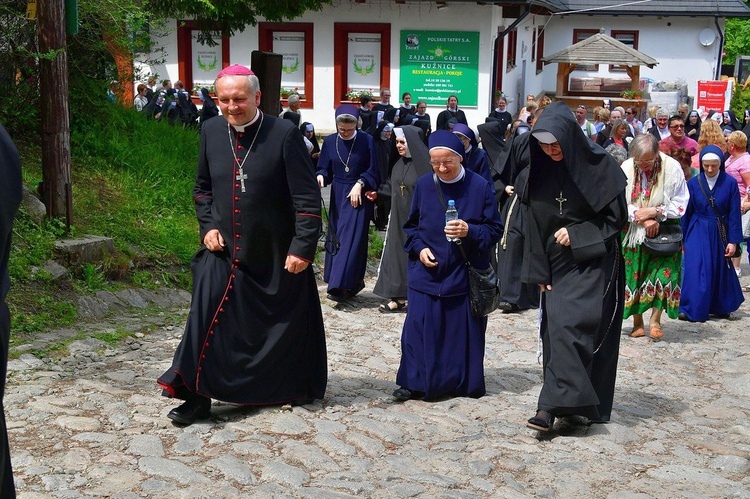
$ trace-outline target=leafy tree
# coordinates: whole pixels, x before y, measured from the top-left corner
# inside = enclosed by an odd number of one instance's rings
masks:
[[[209,31],[220,29],[224,35],[230,36],[236,32],[241,32],[249,25],[257,25],[259,16],[273,22],[295,19],[310,10],[316,11],[321,10],[324,5],[330,4],[332,0],[150,0],[147,5],[147,9],[158,16],[194,19],[203,30],[201,41],[212,43],[212,39],[208,35]]]
[[[743,55],[750,55],[750,20],[743,18],[730,18],[726,20],[725,35],[725,43],[724,47],[725,55],[723,59],[724,64],[734,65],[737,57]],[[745,0],[746,5],[750,6],[750,1]]]

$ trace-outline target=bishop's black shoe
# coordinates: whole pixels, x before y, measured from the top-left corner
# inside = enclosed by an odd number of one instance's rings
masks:
[[[193,399],[187,401],[172,410],[168,413],[167,417],[176,423],[183,425],[192,425],[197,420],[210,418],[210,413],[211,401],[209,398],[201,397]]]
[[[313,404],[315,402],[315,398],[313,397],[307,397],[309,398],[298,399],[291,402],[290,403],[291,406],[301,406]]]

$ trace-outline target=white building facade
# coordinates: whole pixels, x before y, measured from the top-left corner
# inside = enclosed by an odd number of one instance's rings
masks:
[[[599,29],[659,61],[655,68],[641,67],[641,79],[652,82],[684,82],[687,96],[695,96],[698,81],[716,78],[724,33],[723,17],[691,16],[613,15],[555,12],[551,9],[497,5],[481,2],[442,2],[378,0],[361,3],[347,0],[337,0],[319,12],[310,12],[288,23],[261,23],[220,42],[218,47],[203,49],[193,40],[198,32],[182,21],[173,21],[157,39],[167,56],[164,64],[150,65],[136,63],[141,74],[154,74],[160,79],[183,80],[188,85],[205,84],[227,63],[251,66],[251,53],[257,49],[284,53],[282,87],[296,89],[303,97],[302,120],[312,122],[320,132],[333,130],[335,108],[361,89],[372,90],[376,101],[382,87],[392,91],[391,105],[398,106],[402,92],[412,92],[413,102],[426,97],[433,125],[449,94],[456,94],[472,128],[483,122],[494,105],[494,96],[501,91],[509,100],[508,110],[516,113],[526,94],[555,94],[557,64],[543,66],[539,58],[557,52]],[[571,77],[584,79],[627,78],[625,73],[601,63],[597,68],[574,71]]]

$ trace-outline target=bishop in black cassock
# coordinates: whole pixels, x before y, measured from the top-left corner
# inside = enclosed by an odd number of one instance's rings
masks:
[[[223,116],[208,121],[203,127],[194,197],[203,245],[191,262],[194,278],[192,304],[186,328],[172,365],[158,380],[166,395],[188,401],[168,414],[176,423],[187,424],[208,416],[211,398],[238,404],[259,405],[308,402],[324,395],[327,380],[326,351],[322,315],[312,266],[321,225],[319,192],[310,159],[299,131],[291,122],[267,115],[257,109],[261,92],[253,89],[248,68],[231,66],[216,80]]]
[[[21,166],[18,152],[5,128],[0,124],[0,177],[2,181],[0,185],[0,497],[11,499],[16,497],[11,465],[11,461],[3,403],[3,397],[5,385],[8,355],[10,330],[10,317],[8,308],[5,301],[9,288],[8,263],[11,245],[12,224],[22,196]]]

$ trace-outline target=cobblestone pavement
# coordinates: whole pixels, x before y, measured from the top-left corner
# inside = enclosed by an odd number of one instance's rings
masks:
[[[631,320],[624,325],[613,422],[589,427],[578,421],[559,421],[552,435],[541,437],[523,424],[534,413],[542,372],[536,361],[536,311],[505,315],[495,311],[489,318],[485,367],[488,394],[483,398],[395,403],[391,397],[399,358],[399,340],[404,314],[378,314],[380,299],[366,291],[345,307],[323,300],[329,355],[329,383],[325,399],[304,407],[245,408],[218,403],[213,406],[211,419],[186,428],[174,427],[165,415],[176,403],[161,396],[154,380],[169,366],[187,313],[183,309],[175,327],[163,317],[119,317],[115,328],[155,324],[152,332],[132,337],[115,349],[95,339],[75,341],[62,359],[40,359],[26,353],[11,362],[5,400],[16,483],[20,498],[294,498],[374,497],[481,498],[559,497],[563,498],[750,497],[750,350],[747,303],[729,320],[713,320],[702,325],[665,320],[663,342],[628,338]]]

